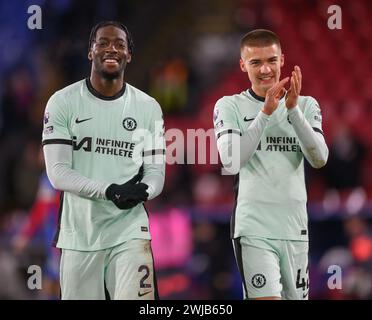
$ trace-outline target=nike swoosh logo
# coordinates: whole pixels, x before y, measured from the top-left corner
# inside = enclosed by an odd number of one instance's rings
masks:
[[[80,120],[77,118],[76,117],[75,123],[78,124],[92,119],[92,117],[90,118]]]
[[[309,292],[308,290],[307,292],[303,294],[303,298],[306,298],[308,296]]]
[[[246,121],[246,122],[254,120],[255,118],[246,119],[248,118],[246,117],[244,117],[244,121]]]
[[[147,294],[152,292],[153,291],[149,291],[142,293],[138,292],[138,297],[141,297]]]

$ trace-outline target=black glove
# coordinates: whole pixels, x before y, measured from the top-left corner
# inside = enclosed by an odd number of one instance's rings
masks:
[[[120,198],[115,204],[121,209],[129,209],[134,207],[140,203],[146,201],[149,195],[146,191],[148,189],[148,185],[147,185],[143,183],[134,184],[131,195],[127,195]]]
[[[125,183],[121,185],[115,184],[111,184],[106,190],[105,195],[106,193],[106,198],[114,202],[115,205],[120,209],[129,209],[135,206],[142,201],[146,201],[149,195],[146,191],[149,186],[143,183],[136,183],[142,179],[142,172],[140,171],[137,175]]]

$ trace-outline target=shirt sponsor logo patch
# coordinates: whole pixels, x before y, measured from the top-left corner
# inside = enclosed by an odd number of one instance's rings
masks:
[[[44,129],[44,134],[49,134],[53,133],[54,129],[53,126],[49,126]]]
[[[287,119],[288,123],[291,124],[292,124],[289,118],[289,116],[288,114]]]
[[[81,119],[76,118],[75,123],[78,124],[89,120],[93,119],[92,116],[91,118]]]
[[[123,120],[123,126],[126,130],[131,131],[135,130],[137,128],[137,124],[136,120],[130,117],[128,117]]]
[[[138,297],[141,297],[148,294],[152,292],[152,290],[150,291],[148,291],[141,293],[138,291]]]
[[[216,123],[215,128],[222,128],[224,125],[223,120],[220,120],[220,121]]]
[[[264,287],[266,283],[266,279],[264,275],[262,274],[255,274],[252,278],[252,285],[256,288],[260,288]]]
[[[46,112],[44,115],[44,124],[47,124],[49,121],[49,112]]]
[[[146,232],[148,232],[148,228],[144,226],[141,226],[141,231]]]
[[[321,112],[320,110],[317,110],[315,115],[314,116],[314,120],[320,122],[322,121],[322,117]]]
[[[219,109],[216,108],[214,111],[213,116],[213,121],[215,122],[217,120],[219,112]]]

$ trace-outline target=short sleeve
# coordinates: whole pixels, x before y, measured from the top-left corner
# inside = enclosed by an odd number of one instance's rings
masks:
[[[322,125],[322,115],[321,110],[319,104],[315,98],[309,97],[307,101],[305,106],[304,115],[306,119],[314,130],[319,132],[323,134]]]
[[[43,126],[42,139],[43,145],[56,143],[63,144],[67,144],[72,145],[72,140],[71,136],[69,132],[68,125],[67,106],[65,106],[61,100],[58,95],[54,94],[49,100],[45,109],[44,115]]]
[[[146,134],[144,142],[143,157],[145,158],[149,157],[162,158],[165,154],[165,137],[164,139],[165,129],[163,115],[162,110],[159,104],[155,100],[152,109],[152,114],[150,118],[149,124],[149,128],[145,128],[148,134]]]
[[[213,119],[215,134],[217,139],[221,136],[228,133],[235,133],[241,135],[241,131],[239,126],[235,109],[233,104],[229,100],[225,98],[220,98],[222,99],[218,100],[215,106],[213,114]]]

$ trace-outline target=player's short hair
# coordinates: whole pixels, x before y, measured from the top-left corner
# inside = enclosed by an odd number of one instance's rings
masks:
[[[128,49],[129,53],[132,54],[134,49],[134,45],[132,37],[128,29],[123,23],[116,21],[102,21],[95,25],[91,30],[89,41],[88,51],[90,50],[92,46],[94,41],[95,41],[97,32],[100,28],[108,26],[113,26],[123,30],[126,34]]]
[[[279,38],[275,33],[269,30],[265,29],[256,29],[254,30],[249,32],[242,37],[240,46],[241,50],[246,46],[251,47],[263,47],[270,46],[274,44],[278,45],[278,46],[281,50],[281,46]]]

